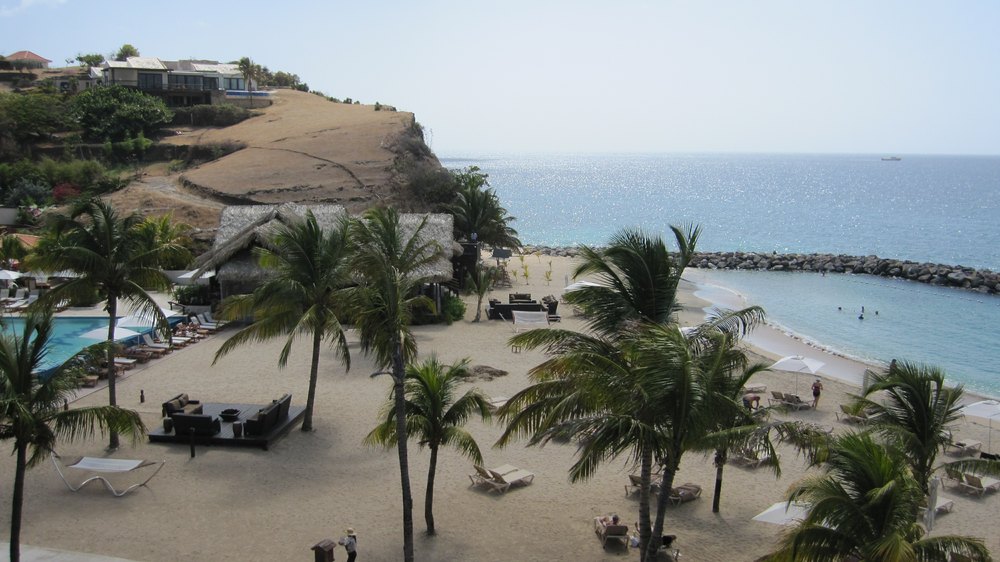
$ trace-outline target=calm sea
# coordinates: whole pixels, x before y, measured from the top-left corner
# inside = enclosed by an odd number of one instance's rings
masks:
[[[879,155],[678,155],[674,154],[532,155],[455,155],[441,159],[446,168],[479,167],[487,174],[525,243],[555,245],[602,244],[620,227],[638,227],[670,237],[668,225],[700,224],[704,230],[698,249],[709,251],[825,252],[907,259],[1000,270],[1000,157],[904,155],[901,161],[882,161]],[[893,356],[937,365],[971,389],[1000,397],[1000,298],[865,276],[713,272],[713,281],[742,293],[751,303],[764,305],[773,323],[841,352],[866,359],[887,361]],[[856,320],[861,307],[880,310],[878,319]]]

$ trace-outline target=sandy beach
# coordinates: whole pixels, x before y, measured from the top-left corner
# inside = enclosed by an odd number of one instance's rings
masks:
[[[48,462],[28,471],[22,540],[24,544],[114,556],[134,560],[311,560],[310,547],[323,538],[340,538],[348,526],[357,529],[360,560],[399,560],[402,546],[399,476],[395,450],[369,449],[361,444],[387,397],[390,379],[370,376],[374,369],[350,332],[352,366],[348,372],[329,349],[321,357],[313,433],[294,430],[267,450],[202,445],[190,459],[187,446],[141,443],[107,454],[103,437],[59,446],[59,454],[166,460],[165,468],[146,487],[117,499],[96,483],[72,494]],[[515,560],[618,560],[636,556],[636,551],[603,550],[593,531],[592,517],[615,512],[631,525],[637,519],[638,497],[623,494],[630,470],[624,459],[604,465],[592,480],[571,485],[566,474],[575,454],[572,444],[527,449],[521,442],[501,450],[491,448],[502,428],[473,420],[468,426],[483,450],[487,467],[510,463],[536,474],[533,484],[500,495],[470,486],[471,463],[453,450],[441,450],[435,490],[436,537],[424,536],[423,500],[429,454],[410,442],[417,559],[422,561]],[[183,391],[204,402],[266,403],[290,391],[295,405],[304,405],[309,365],[308,341],[299,340],[285,369],[278,369],[277,358],[283,340],[246,347],[212,364],[214,353],[233,330],[228,330],[130,371],[118,384],[120,405],[140,412],[149,429],[160,426],[160,403]],[[726,466],[720,515],[710,512],[715,473],[710,456],[688,453],[676,481],[697,483],[704,489],[701,499],[668,509],[666,532],[675,535],[684,560],[751,561],[769,552],[782,527],[751,521],[753,516],[784,497],[785,490],[806,472],[805,464],[792,448],[782,448],[781,478],[766,471]],[[421,356],[449,362],[468,357],[473,365],[487,365],[508,371],[507,376],[473,383],[491,396],[509,396],[528,384],[527,371],[544,359],[538,352],[513,353],[506,341],[513,334],[511,323],[485,320],[474,324],[476,299],[470,295],[465,319],[450,326],[415,327]],[[1000,504],[992,496],[977,497],[949,488],[941,493],[954,500],[954,511],[938,518],[933,534],[967,534],[983,537],[992,550],[1000,549],[995,526],[980,523],[993,519]],[[513,288],[496,289],[492,295],[505,301],[509,292],[529,292],[537,299],[549,294],[559,297],[574,262],[569,258],[527,256],[532,280],[518,278]],[[824,393],[818,409],[776,415],[816,423],[842,432],[851,428],[833,414],[858,388],[843,380],[841,369],[864,370],[864,365],[829,361],[838,377],[824,377]],[[695,284],[688,282],[682,287],[682,324],[699,323],[705,303],[694,296]],[[754,380],[771,390],[794,391],[794,374],[766,373]],[[0,495],[8,506],[13,482],[13,457],[0,458]],[[959,423],[955,435],[988,443],[989,428],[971,421]],[[105,388],[83,394],[72,406],[106,404]],[[561,307],[562,328],[583,330],[584,322],[567,307]],[[10,513],[0,511],[0,537],[7,538]],[[811,379],[799,376],[798,394],[807,395]],[[547,284],[542,277],[551,260],[553,282]],[[813,349],[791,339],[787,349]],[[343,548],[337,548],[337,560],[347,558]]]

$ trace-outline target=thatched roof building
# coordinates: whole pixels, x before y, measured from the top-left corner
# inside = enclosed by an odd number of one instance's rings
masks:
[[[212,249],[197,258],[195,278],[214,269],[224,297],[233,294],[249,293],[266,279],[268,273],[259,266],[252,252],[253,247],[264,245],[275,228],[281,224],[290,224],[305,217],[307,211],[312,211],[319,225],[324,229],[333,228],[348,217],[344,208],[337,205],[304,205],[292,203],[286,203],[279,205],[249,205],[227,206],[223,211]],[[431,282],[444,282],[453,278],[452,256],[461,253],[461,246],[455,243],[453,237],[453,217],[448,214],[401,214],[400,219],[405,231],[412,233],[426,216],[427,221],[422,233],[437,244],[436,258],[424,273]]]

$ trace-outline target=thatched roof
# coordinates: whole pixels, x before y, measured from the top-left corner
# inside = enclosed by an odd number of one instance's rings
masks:
[[[319,225],[325,229],[334,228],[347,217],[346,209],[337,205],[303,205],[292,203],[285,203],[280,205],[252,205],[230,206],[224,208],[212,250],[198,257],[195,262],[195,279],[209,270],[217,270],[217,278],[222,282],[258,283],[263,281],[267,275],[259,266],[251,251],[254,245],[265,245],[270,233],[280,224],[290,224],[303,218],[311,210]],[[423,231],[424,235],[438,244],[437,257],[424,273],[434,281],[446,281],[452,278],[451,256],[461,253],[461,247],[453,241],[453,217],[449,214],[400,214],[401,223],[406,233],[412,233],[425,216],[427,221]]]

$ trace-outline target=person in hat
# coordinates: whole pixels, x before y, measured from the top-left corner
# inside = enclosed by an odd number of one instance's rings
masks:
[[[346,536],[342,538],[337,542],[341,545],[344,546],[348,554],[347,562],[354,562],[357,557],[357,537],[353,527],[346,528]]]
[[[813,403],[813,408],[816,409],[821,395],[821,391],[823,390],[823,385],[818,377],[812,385]]]

